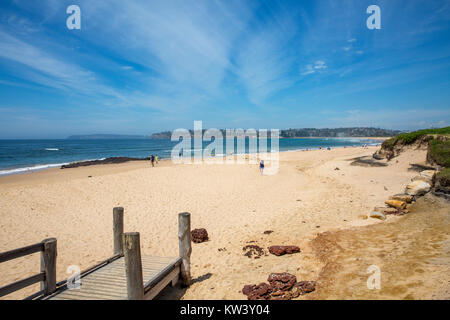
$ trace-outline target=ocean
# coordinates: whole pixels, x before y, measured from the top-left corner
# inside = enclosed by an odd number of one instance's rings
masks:
[[[30,172],[59,166],[73,162],[100,159],[111,157],[126,157],[141,158],[148,157],[152,154],[158,155],[160,159],[170,158],[172,148],[179,142],[168,139],[113,139],[81,140],[59,139],[57,140],[0,140],[0,175],[6,175]],[[368,139],[346,138],[288,138],[279,140],[279,151],[288,151],[323,148],[332,148],[348,146],[377,145],[377,141]],[[203,142],[204,148],[212,142]],[[270,151],[270,138],[267,146]]]

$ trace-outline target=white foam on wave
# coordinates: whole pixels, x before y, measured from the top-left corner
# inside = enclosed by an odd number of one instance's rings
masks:
[[[0,176],[29,173],[43,170],[53,168],[59,167],[73,163],[83,162],[87,161],[104,160],[107,158],[100,158],[98,159],[92,159],[84,160],[69,162],[62,163],[48,164],[43,164],[25,167],[10,169],[8,169],[0,170]]]
[[[57,148],[45,148],[46,151],[59,151],[59,149]]]
[[[16,174],[29,173],[46,169],[58,167],[69,164],[70,163],[61,163],[59,164],[52,164],[38,165],[26,167],[11,169],[4,170],[0,170],[0,176],[3,176]]]

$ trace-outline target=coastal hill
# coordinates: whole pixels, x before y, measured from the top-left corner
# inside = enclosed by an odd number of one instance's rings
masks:
[[[398,130],[392,130],[376,128],[364,127],[349,127],[347,128],[320,128],[322,129],[312,128],[288,129],[280,130],[280,137],[285,138],[315,137],[391,137],[397,135],[402,132]],[[171,139],[171,133],[172,132],[168,131],[163,132],[155,133],[150,136],[151,139]],[[224,134],[226,130],[221,129],[222,133]]]

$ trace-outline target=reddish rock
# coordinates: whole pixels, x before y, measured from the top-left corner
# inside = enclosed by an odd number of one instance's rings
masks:
[[[273,292],[280,291],[285,291],[289,290],[293,287],[296,282],[296,276],[288,273],[271,273],[268,278],[268,282],[269,282]]]
[[[192,241],[195,243],[200,243],[208,240],[208,234],[206,230],[207,229],[201,228],[199,229],[195,229],[191,231],[191,233]]]
[[[301,295],[312,292],[316,289],[315,288],[316,284],[315,281],[300,281],[295,284],[292,291],[298,290],[299,291],[299,295]]]
[[[300,248],[296,246],[273,246],[269,247],[269,252],[274,255],[279,256],[286,254],[291,254],[300,252]]]
[[[258,285],[245,285],[242,291],[244,295],[248,296],[248,300],[266,300],[270,299],[270,295],[272,291],[271,286],[270,286],[266,283],[261,283]]]

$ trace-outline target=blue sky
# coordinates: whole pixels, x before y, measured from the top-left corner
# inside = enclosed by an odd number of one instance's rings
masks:
[[[246,0],[84,1],[72,0],[22,1],[2,0],[0,7],[0,138],[63,138],[72,134],[114,133],[121,134],[143,134],[179,128],[193,128],[193,120],[203,120],[204,127],[233,128],[269,128],[370,126],[399,129],[409,129],[450,125],[450,1],[379,1],[375,0],[335,1],[256,1]],[[66,26],[66,9],[71,3],[81,7],[81,30],[69,30]],[[376,3],[381,9],[381,30],[369,30],[366,26],[366,7]]]

